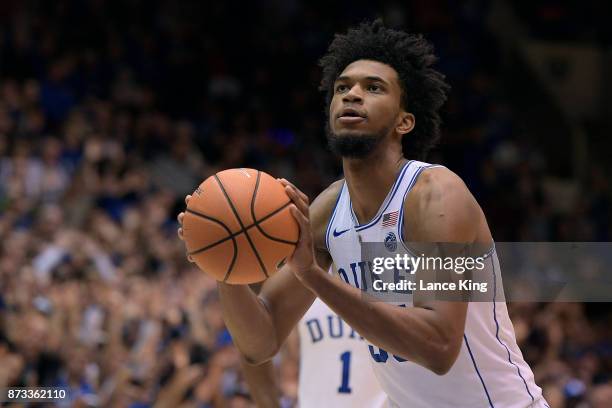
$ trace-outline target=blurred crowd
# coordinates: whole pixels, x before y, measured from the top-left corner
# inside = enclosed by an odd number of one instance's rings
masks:
[[[608,46],[612,45],[612,31],[606,17],[612,12],[610,2],[603,0],[594,0],[583,3],[570,0],[545,0],[536,2],[514,2],[513,6],[527,25],[531,35],[539,39],[551,41],[566,41],[590,43],[596,43]]]
[[[319,72],[315,61],[323,54],[334,33],[371,16],[383,15],[389,24],[424,33],[435,44],[440,60],[439,67],[454,88],[445,110],[443,144],[429,157],[459,173],[482,204],[496,239],[530,241],[559,240],[609,241],[612,229],[609,169],[594,166],[575,203],[561,214],[542,185],[550,158],[523,138],[514,118],[515,108],[503,100],[497,46],[483,25],[489,1],[415,1],[405,7],[390,1],[378,6],[343,1],[321,7],[320,2],[280,1],[202,3],[194,1],[29,1],[0,4],[0,386],[68,386],[72,399],[59,406],[165,407],[251,406],[249,395],[239,370],[239,357],[224,326],[214,283],[186,261],[183,244],[176,238],[176,215],[184,206],[183,197],[213,172],[230,167],[254,167],[291,180],[312,197],[340,175],[339,161],[326,150],[322,98],[317,91]],[[606,304],[512,304],[510,309],[520,345],[552,407],[605,407],[612,399],[612,313]],[[295,401],[295,377],[281,380],[287,407]]]

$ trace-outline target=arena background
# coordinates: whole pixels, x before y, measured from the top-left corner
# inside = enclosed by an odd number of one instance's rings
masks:
[[[248,391],[240,375],[236,352],[223,323],[214,283],[186,261],[183,244],[176,238],[176,215],[184,206],[183,197],[212,172],[231,167],[254,167],[291,180],[312,197],[340,175],[339,161],[325,149],[323,99],[317,90],[320,74],[317,63],[335,33],[364,20],[382,16],[388,25],[422,33],[433,42],[440,58],[438,66],[453,87],[444,115],[443,141],[428,160],[445,164],[462,177],[482,205],[497,241],[611,241],[612,219],[610,178],[612,74],[612,3],[604,1],[461,1],[419,0],[388,2],[269,0],[248,2],[230,1],[5,1],[0,2],[0,386],[66,386],[73,399],[59,406],[156,407],[248,407]],[[612,315],[609,303],[521,303],[509,305],[519,344],[551,407],[612,407]],[[277,361],[284,406],[295,404],[297,365]]]

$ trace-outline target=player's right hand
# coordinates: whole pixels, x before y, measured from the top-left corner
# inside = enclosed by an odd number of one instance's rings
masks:
[[[183,227],[182,229],[184,214],[185,216],[185,212],[180,212],[177,217],[178,223],[179,223],[179,227],[177,231],[178,237],[183,241],[184,241],[183,232]],[[187,195],[185,198],[185,203],[187,206],[190,199],[191,199],[191,195]],[[187,258],[190,262],[194,262],[192,257],[188,254],[187,253]]]

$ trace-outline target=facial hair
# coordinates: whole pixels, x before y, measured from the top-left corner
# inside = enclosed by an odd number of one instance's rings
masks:
[[[329,123],[326,127],[328,145],[331,151],[343,158],[363,159],[376,149],[388,132],[389,129],[385,129],[377,134],[373,133],[353,132],[342,135],[338,135],[333,132]]]

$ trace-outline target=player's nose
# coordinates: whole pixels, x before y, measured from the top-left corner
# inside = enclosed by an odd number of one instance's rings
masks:
[[[349,102],[354,103],[363,101],[363,91],[360,86],[359,84],[356,84],[351,87],[349,91],[344,94],[343,99],[344,102]]]

